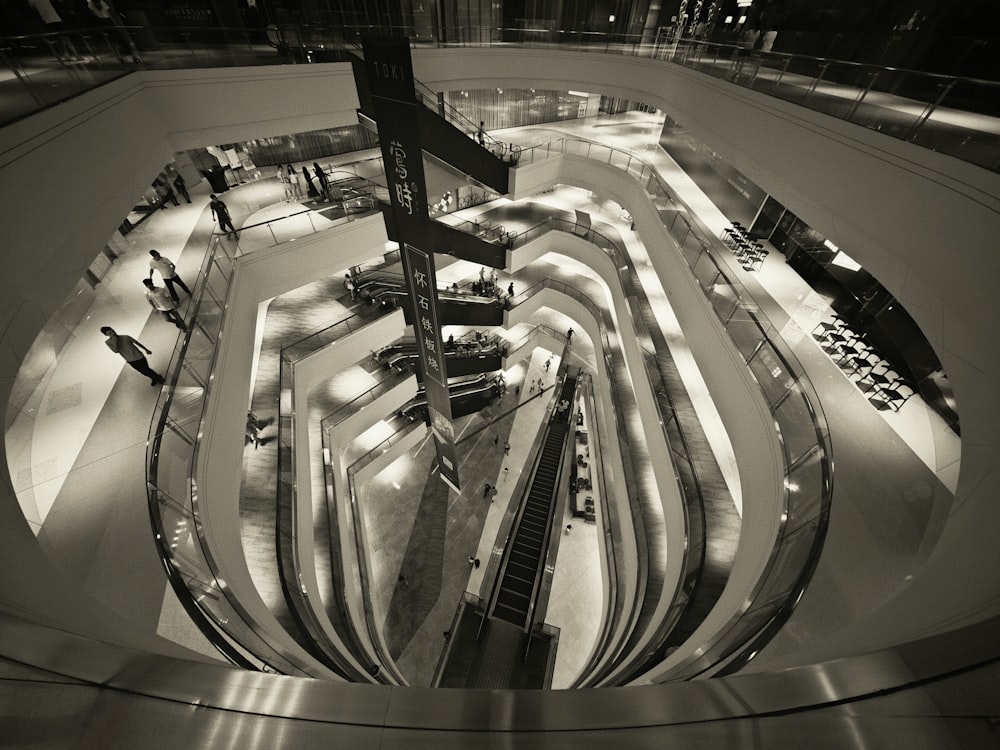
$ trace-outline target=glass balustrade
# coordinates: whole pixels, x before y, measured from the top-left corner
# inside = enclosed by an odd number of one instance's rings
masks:
[[[337,50],[356,51],[361,34],[372,31],[410,35],[413,47],[526,47],[647,57],[680,65],[967,161],[994,171],[1000,169],[1000,83],[833,59],[747,49],[743,47],[685,38],[668,41],[643,36],[581,32],[471,27],[454,30],[451,40],[436,42],[414,36],[412,27],[359,28],[317,25],[286,24],[262,30],[223,28],[100,27],[55,33],[0,37],[0,122],[10,122],[136,70],[303,63],[338,59]],[[442,103],[436,93],[418,85],[419,100],[474,137],[478,126]],[[515,162],[519,155],[507,144],[490,138],[489,144],[502,157]]]
[[[562,139],[523,150],[522,166],[555,155],[572,155],[615,166],[635,177],[659,212],[667,229],[756,380],[771,411],[785,460],[784,505],[780,532],[764,576],[759,580],[748,608],[715,635],[707,652],[681,665],[669,675],[670,679],[695,676],[727,659],[751,658],[755,643],[762,643],[789,616],[815,565],[824,538],[832,491],[832,451],[828,429],[815,388],[779,331],[760,312],[761,306],[718,256],[723,246],[685,207],[651,166],[625,151],[577,139]]]
[[[761,637],[785,615],[807,579],[825,529],[831,486],[829,438],[814,389],[778,332],[758,313],[759,305],[714,253],[719,244],[684,208],[651,167],[626,152],[576,139],[563,139],[524,150],[522,165],[556,154],[570,154],[607,163],[632,174],[645,189],[738,349],[742,352],[773,413],[786,460],[785,499],[782,528],[771,560],[749,607],[715,638],[711,650],[684,666],[684,675],[694,674],[738,653],[749,651],[748,642]],[[294,668],[251,633],[253,629],[235,601],[227,599],[225,586],[215,579],[211,558],[198,539],[197,490],[190,475],[197,453],[198,424],[211,380],[215,343],[223,322],[229,278],[236,253],[254,252],[256,241],[235,245],[214,237],[196,286],[197,326],[180,340],[170,362],[168,387],[161,395],[151,429],[149,456],[151,508],[165,530],[183,522],[191,525],[190,540],[181,553],[166,549],[167,558],[185,579],[208,587],[216,597],[202,609],[224,632],[231,625],[233,639],[246,646],[272,667],[282,671]],[[282,358],[296,359],[353,329],[349,321],[342,321],[286,348]],[[594,303],[574,287],[549,279],[542,283],[578,300],[590,309]],[[516,246],[560,224],[558,219],[513,238]],[[655,388],[663,380],[649,351],[645,363]],[[594,240],[612,254],[620,252],[615,243],[590,229]],[[277,233],[269,228],[262,245],[277,244]],[[315,219],[301,226],[300,232],[318,231]],[[672,458],[678,459],[676,437],[672,442]],[[616,423],[620,439],[626,439],[623,425]],[[680,612],[680,601],[673,602],[671,611]],[[536,293],[533,287],[513,299]]]
[[[214,572],[218,569],[200,533],[199,492],[194,477],[204,409],[212,384],[218,338],[224,324],[230,283],[236,257],[277,244],[275,236],[300,237],[323,228],[324,224],[315,219],[302,221],[304,212],[299,212],[291,216],[242,229],[268,229],[262,240],[252,232],[235,241],[213,234],[192,289],[191,318],[195,324],[177,339],[166,373],[167,380],[154,407],[146,453],[148,499],[153,526],[164,564],[188,612],[206,635],[229,658],[239,664],[289,674],[303,674],[293,656],[275,648],[258,634],[262,629]],[[287,231],[280,227],[286,220],[297,225]],[[340,218],[339,223],[355,220],[356,214]]]

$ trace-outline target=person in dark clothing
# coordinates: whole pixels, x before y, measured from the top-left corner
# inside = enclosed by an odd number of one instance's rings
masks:
[[[220,230],[225,230],[228,237],[236,236],[236,231],[225,203],[219,199],[215,194],[210,194],[210,206],[213,217],[218,220]]]
[[[186,182],[179,172],[174,173],[173,183],[174,187],[189,204],[192,202],[186,187]]]
[[[165,178],[161,176],[158,180],[152,184],[160,199],[162,209],[166,207],[166,201],[171,201],[175,206],[179,206],[176,195]]]
[[[110,350],[118,354],[134,369],[150,378],[152,387],[162,384],[165,380],[163,376],[151,369],[147,360],[140,350],[144,350],[148,354],[153,353],[138,341],[130,336],[116,333],[113,328],[106,326],[99,330],[107,337],[106,344]]]
[[[306,181],[307,189],[307,197],[312,198],[316,198],[320,196],[313,181],[313,178],[306,166],[302,166],[302,173]]]
[[[477,140],[480,146],[485,147],[485,128],[484,121],[481,121],[478,128],[477,133]]]
[[[324,202],[329,202],[330,198],[329,189],[329,184],[328,179],[323,170],[315,161],[313,165],[319,192],[320,193]]]

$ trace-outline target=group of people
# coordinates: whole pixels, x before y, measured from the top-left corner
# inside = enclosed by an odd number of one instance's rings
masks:
[[[528,393],[533,394],[537,390],[540,394],[544,389],[544,383],[542,378],[538,378],[537,381],[532,379],[529,389]]]
[[[327,203],[332,199],[329,180],[325,172],[318,163],[314,161],[312,174],[306,166],[301,166],[301,174],[290,164],[278,166],[276,176],[283,185],[286,200],[317,199]],[[305,195],[303,195],[303,186],[305,186]]]
[[[180,301],[177,288],[181,289],[190,297],[191,291],[177,273],[175,264],[154,249],[149,251],[150,256],[148,277],[143,280],[146,300],[154,310],[180,329],[187,331],[187,326],[178,311]],[[151,386],[157,386],[165,382],[163,376],[151,368],[144,354],[152,354],[151,350],[133,337],[117,333],[111,326],[105,326],[100,329],[102,334],[106,336],[105,344],[109,349],[122,357],[133,369],[150,378]],[[153,281],[154,272],[159,273],[165,287],[157,287]]]
[[[153,181],[152,186],[158,197],[159,207],[164,209],[168,208],[167,201],[172,202],[176,206],[180,205],[177,199],[178,192],[188,204],[192,203],[184,178],[174,166],[169,166]]]

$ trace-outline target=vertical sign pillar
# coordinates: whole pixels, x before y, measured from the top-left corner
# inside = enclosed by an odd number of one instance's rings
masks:
[[[458,492],[459,480],[443,345],[439,320],[435,269],[431,254],[427,197],[418,127],[417,109],[408,38],[402,37],[364,37],[363,42],[365,62],[388,186],[392,219],[397,230],[418,353],[419,370],[424,384],[431,429],[435,440],[440,477]]]

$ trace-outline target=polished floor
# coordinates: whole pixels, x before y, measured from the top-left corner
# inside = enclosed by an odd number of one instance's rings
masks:
[[[194,202],[158,212],[114,248],[118,256],[96,288],[67,301],[65,320],[52,322],[28,359],[38,376],[18,384],[16,408],[8,413],[6,438],[10,468],[25,514],[45,551],[92,596],[137,623],[206,653],[212,652],[186,620],[162,574],[150,537],[145,491],[145,444],[156,391],[106,350],[98,329],[104,324],[133,335],[154,350],[150,364],[162,371],[178,330],[151,312],[139,292],[152,246],[176,262],[182,278],[196,274],[211,228],[205,184],[191,190]],[[828,310],[774,251],[756,275],[734,269],[785,336],[823,394],[837,460],[834,513],[821,566],[791,623],[762,656],[780,665],[780,646],[832,633],[905,584],[906,576],[926,558],[950,505],[960,460],[958,438],[916,397],[897,412],[881,412],[872,407],[807,334]],[[495,484],[500,492],[487,507],[477,481],[449,500],[446,518],[421,513],[422,492],[404,492],[400,480],[425,488],[431,450],[425,447],[364,490],[365,522],[381,529],[379,510],[392,502],[393,517],[413,520],[395,524],[396,536],[371,560],[377,576],[373,595],[398,664],[418,684],[428,684],[442,651],[445,632],[464,591],[479,595],[499,553],[495,541],[530,440],[513,441],[510,459],[492,451],[492,434],[530,436],[537,428],[545,398],[530,398],[522,384],[538,372],[541,349],[507,375],[511,388],[521,383],[521,408],[478,415],[465,425],[470,475]],[[574,523],[574,532],[562,540],[550,604],[551,622],[567,635],[576,629],[579,646],[570,650],[561,637],[553,686],[563,686],[588,653],[595,617],[582,592],[599,597],[600,574],[587,526]],[[529,144],[565,134],[613,144],[649,160],[712,230],[719,232],[729,221],[656,145],[663,119],[632,113],[503,135]],[[226,198],[239,224],[281,202],[277,182],[266,179],[231,190]],[[693,370],[687,383],[737,507],[740,488],[728,442],[712,428],[711,401],[695,387]],[[248,502],[267,474],[272,432],[264,430],[265,445],[247,450],[243,501]],[[274,533],[245,515],[244,532],[252,569],[267,568]],[[264,420],[269,419],[265,356],[274,346],[265,333],[252,406]],[[665,311],[659,317],[675,358],[683,359],[683,336]],[[415,551],[427,528],[434,531],[435,546],[419,557]],[[254,575],[268,602],[276,602],[281,593]],[[600,196],[589,197],[613,221],[616,208]],[[470,272],[457,265],[440,273],[443,282]],[[551,326],[563,330],[569,323],[553,315]],[[482,561],[478,570],[466,563],[470,554]]]

